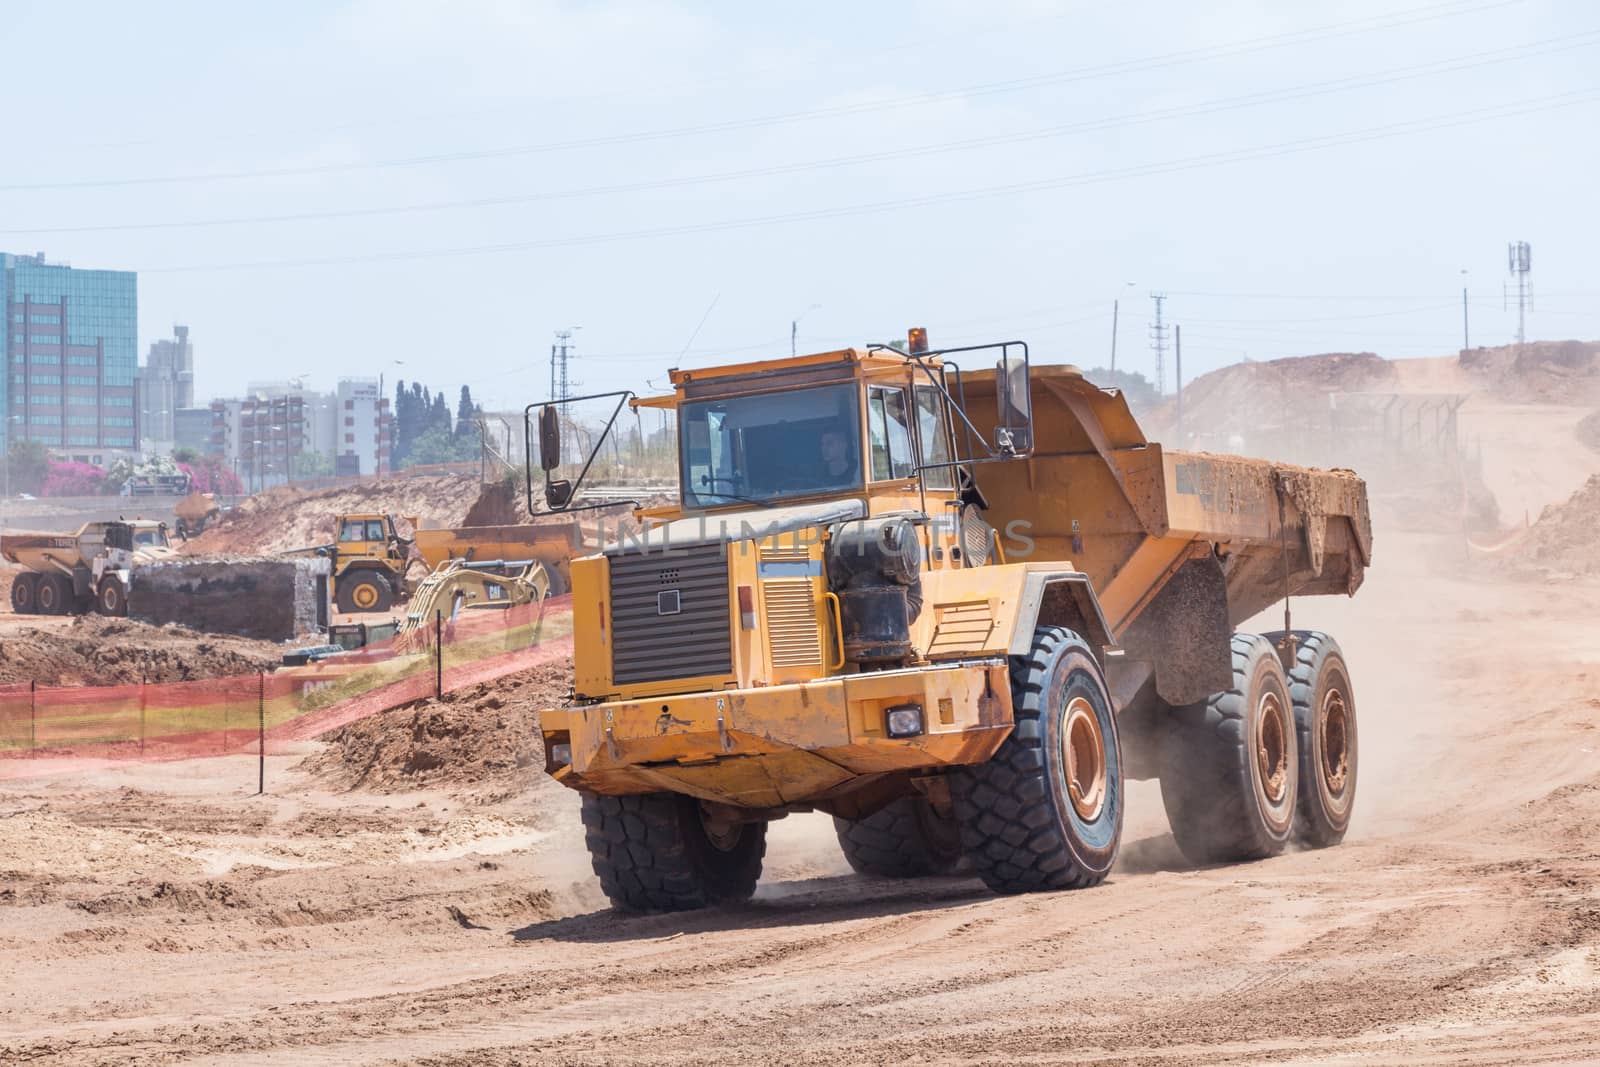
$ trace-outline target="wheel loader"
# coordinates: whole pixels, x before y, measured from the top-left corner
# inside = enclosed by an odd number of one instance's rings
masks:
[[[1371,530],[1364,483],[1352,473],[1169,450],[1145,438],[1119,392],[1096,387],[1072,366],[1033,366],[1024,341],[930,351],[920,330],[907,342],[671,374],[670,396],[606,395],[614,424],[624,407],[676,411],[680,454],[679,503],[635,511],[638,524],[571,566],[576,665],[569,703],[540,712],[548,774],[579,792],[591,864],[612,903],[631,910],[683,910],[749,898],[761,873],[767,824],[795,811],[830,813],[847,861],[863,874],[905,878],[968,868],[998,893],[1085,888],[1105,880],[1118,856],[1128,779],[1156,778],[1178,847],[1196,864],[1267,858],[1292,843],[1335,845],[1348,828],[1356,786],[1357,732],[1351,674],[1334,638],[1289,627],[1292,597],[1355,593],[1371,560]],[[540,500],[530,447],[529,508],[535,512],[584,510],[583,468],[562,465],[562,404],[530,405],[525,414],[545,486]],[[1240,633],[1240,624],[1279,602],[1286,612],[1283,632]]]

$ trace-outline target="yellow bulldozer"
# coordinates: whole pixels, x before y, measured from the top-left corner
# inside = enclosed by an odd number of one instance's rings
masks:
[[[963,859],[995,892],[1088,887],[1105,879],[1119,853],[1126,779],[1157,777],[1177,845],[1196,863],[1247,860],[1342,839],[1356,788],[1357,728],[1349,669],[1332,636],[1289,628],[1288,597],[1355,593],[1371,558],[1366,486],[1355,474],[1169,450],[1145,438],[1119,392],[1096,387],[1070,366],[1033,366],[1024,342],[932,351],[916,330],[909,342],[671,374],[670,396],[613,395],[616,405],[676,411],[680,467],[679,503],[635,512],[641,528],[572,563],[576,674],[569,704],[540,712],[548,774],[578,791],[593,868],[616,906],[642,910],[686,909],[750,897],[760,874],[768,822],[799,810],[831,813],[846,858],[860,872],[905,878],[949,871]],[[582,470],[562,465],[563,405],[539,404],[525,413],[545,486],[539,502],[530,455],[529,506],[559,513],[586,509]],[[1283,632],[1240,633],[1244,621],[1283,602]]]

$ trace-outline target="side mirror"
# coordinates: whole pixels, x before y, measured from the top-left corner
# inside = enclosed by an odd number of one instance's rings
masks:
[[[561,436],[558,411],[554,405],[546,404],[539,411],[539,439],[541,468],[548,472],[559,466],[561,459]]]
[[[573,486],[570,480],[562,479],[553,481],[547,480],[545,490],[546,504],[551,510],[556,511],[562,510],[571,502]]]
[[[1005,352],[997,364],[996,386],[997,404],[996,444],[1002,452],[1013,453],[1032,449],[1031,421],[1031,400],[1028,363],[1025,357],[1017,357]]]

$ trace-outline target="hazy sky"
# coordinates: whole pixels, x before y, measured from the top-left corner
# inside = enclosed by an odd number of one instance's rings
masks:
[[[1536,338],[1600,337],[1600,253],[1594,204],[1600,167],[1600,8],[1577,0],[1408,0],[1314,4],[1274,0],[811,4],[366,0],[260,4],[7,1],[0,9],[6,139],[0,163],[0,248],[90,266],[139,270],[141,348],[184,321],[199,348],[201,396],[239,392],[249,379],[386,373],[456,390],[464,381],[495,407],[516,408],[545,394],[552,331],[579,324],[577,372],[586,386],[646,388],[669,368],[785,354],[796,315],[802,352],[897,336],[924,324],[937,345],[1023,337],[1042,361],[1106,362],[1113,298],[1123,299],[1118,365],[1151,373],[1149,292],[1166,291],[1168,321],[1183,324],[1186,376],[1243,358],[1360,349],[1399,357],[1451,352],[1461,344],[1460,286],[1471,286],[1473,343],[1506,343],[1516,328],[1501,299],[1508,240],[1533,243]]]

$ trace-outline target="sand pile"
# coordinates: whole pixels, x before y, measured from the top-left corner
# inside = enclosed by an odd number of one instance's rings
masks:
[[[1571,340],[1535,342],[1492,348],[1474,349],[1461,354],[1460,365],[1487,389],[1495,390],[1501,400],[1563,404],[1594,402],[1600,399],[1600,343]]]
[[[1511,570],[1539,569],[1544,571],[1571,574],[1600,573],[1600,540],[1595,532],[1600,529],[1600,474],[1592,476],[1566,503],[1546,508],[1532,527],[1527,538],[1516,555],[1507,563]]]
[[[539,708],[565,703],[573,668],[568,660],[538,666],[491,682],[403,706],[342,727],[319,738],[331,745],[301,765],[339,788],[389,793],[435,788],[472,792],[489,801],[514,795],[535,785],[543,777],[544,757],[536,719]]]
[[[1184,386],[1182,442],[1178,436],[1176,399],[1171,397],[1147,417],[1146,434],[1173,447],[1200,448],[1212,451],[1244,451],[1259,456],[1269,440],[1303,437],[1307,430],[1331,430],[1327,397],[1329,393],[1381,391],[1395,388],[1396,365],[1371,352],[1363,353],[1337,353],[1234,364],[1198,377]]]
[[[290,487],[279,487],[247,499],[237,509],[200,536],[189,541],[182,551],[191,554],[272,554],[331,542],[336,535],[335,526],[337,516],[344,513],[389,513],[399,518],[414,515],[426,526],[461,526],[481,495],[479,481],[475,476],[448,475],[408,478],[307,492]]]
[[[42,685],[67,686],[160,683],[224,677],[274,669],[281,663],[281,650],[275,644],[228,636],[205,634],[179,627],[157,627],[127,620],[90,615],[77,618],[65,629],[19,629],[0,636],[0,685],[34,681]]]

